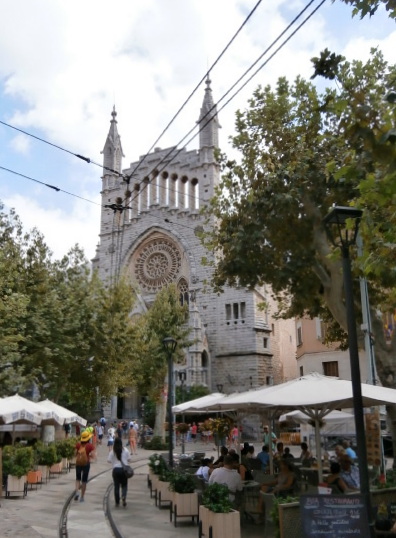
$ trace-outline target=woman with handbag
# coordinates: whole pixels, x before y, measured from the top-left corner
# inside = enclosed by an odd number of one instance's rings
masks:
[[[122,445],[122,439],[118,437],[114,441],[113,449],[109,453],[107,461],[113,465],[112,478],[113,476],[115,504],[117,508],[120,503],[120,486],[121,488],[122,503],[125,508],[126,504],[126,500],[128,485],[128,478],[124,468],[128,466],[128,462],[130,458],[129,450]]]

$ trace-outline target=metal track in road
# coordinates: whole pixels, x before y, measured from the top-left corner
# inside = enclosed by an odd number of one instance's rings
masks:
[[[110,484],[106,490],[103,497],[103,511],[106,519],[107,519],[111,529],[115,538],[123,538],[122,534],[118,530],[109,508],[109,503],[110,493],[113,488],[113,484]],[[68,538],[67,519],[69,509],[74,497],[75,492],[73,491],[67,499],[62,509],[62,510],[59,522],[59,538]],[[148,462],[148,457],[137,460],[133,463],[142,463],[139,465],[134,465],[133,467],[135,471],[140,468],[146,466]],[[111,472],[113,468],[109,468],[94,475],[89,478],[88,482],[100,476]]]

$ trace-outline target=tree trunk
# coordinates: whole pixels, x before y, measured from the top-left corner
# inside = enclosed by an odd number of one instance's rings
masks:
[[[167,392],[167,387],[164,388],[159,399],[156,403],[156,410],[154,430],[154,436],[158,436],[161,437],[162,441],[165,442],[165,424],[166,414]]]

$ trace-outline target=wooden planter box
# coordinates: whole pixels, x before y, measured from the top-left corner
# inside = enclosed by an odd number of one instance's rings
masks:
[[[37,470],[41,472],[42,479],[41,481],[46,483],[48,481],[49,477],[49,467],[44,465],[38,465],[37,468]]]
[[[157,495],[157,491],[159,480],[159,476],[153,473],[151,476],[150,485],[150,495],[151,499],[154,495],[155,499]]]
[[[62,463],[62,471],[64,471],[66,473],[70,471],[69,461],[68,458],[62,458],[61,465]]]
[[[194,524],[196,516],[198,522],[198,495],[196,492],[192,493],[178,493],[174,492],[170,510],[170,519],[172,522],[172,516],[174,519],[174,526],[177,527],[177,517],[191,517]]]
[[[7,478],[6,492],[5,497],[16,496],[21,496],[25,497],[27,493],[27,476],[23,476],[20,478],[12,475],[8,475]]]
[[[208,538],[241,538],[240,517],[239,511],[232,510],[230,513],[215,513],[201,505],[199,508],[199,537],[204,536]]]
[[[166,502],[168,507],[169,506],[173,499],[173,494],[174,493],[169,490],[169,482],[165,482],[158,480],[156,494],[156,505],[160,508],[162,507],[162,503]]]
[[[27,475],[27,483],[30,487],[32,490],[34,486],[36,490],[37,488],[38,490],[38,485],[42,485],[42,472],[38,470],[34,471],[29,471]]]
[[[53,464],[50,468],[49,471],[49,475],[51,478],[51,475],[60,475],[62,472],[63,467],[62,464],[62,460],[61,462]]]

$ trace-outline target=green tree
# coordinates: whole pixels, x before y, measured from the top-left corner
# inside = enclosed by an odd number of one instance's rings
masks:
[[[353,15],[360,15],[360,18],[364,18],[366,15],[373,16],[380,6],[383,5],[391,18],[396,18],[396,4],[395,0],[341,0],[347,4],[353,6]]]
[[[178,342],[174,358],[175,362],[185,362],[185,350],[191,343],[188,338],[189,332],[188,323],[188,309],[186,305],[182,306],[179,300],[179,293],[175,284],[171,284],[159,290],[153,303],[147,312],[138,319],[135,324],[137,346],[134,364],[134,377],[139,391],[143,394],[148,394],[150,399],[156,401],[156,417],[154,431],[154,435],[164,438],[165,434],[164,428],[166,409],[167,381],[167,356],[162,343],[163,339],[170,336]]]
[[[384,98],[393,89],[396,78],[396,67],[386,63],[379,52],[373,51],[369,62],[348,62],[325,51],[315,60],[315,73],[337,81],[337,85],[319,93],[312,83],[298,77],[292,85],[282,77],[275,88],[258,88],[251,99],[247,110],[237,112],[236,126],[237,134],[232,140],[234,147],[242,153],[241,162],[229,161],[222,155],[223,181],[210,209],[220,224],[206,240],[206,244],[216,252],[218,261],[214,281],[220,287],[225,283],[253,286],[259,283],[270,284],[279,305],[279,315],[287,318],[307,314],[333,320],[333,338],[342,339],[347,327],[340,254],[328,242],[322,222],[332,205],[357,205],[365,209],[362,231],[365,248],[363,258],[355,263],[355,272],[365,271],[369,280],[378,373],[384,386],[396,387],[395,365],[396,337],[394,333],[391,343],[386,341],[379,309],[386,310],[391,303],[396,282],[394,258],[395,230],[394,224],[395,160],[395,139],[391,136],[395,123],[395,106]]]

